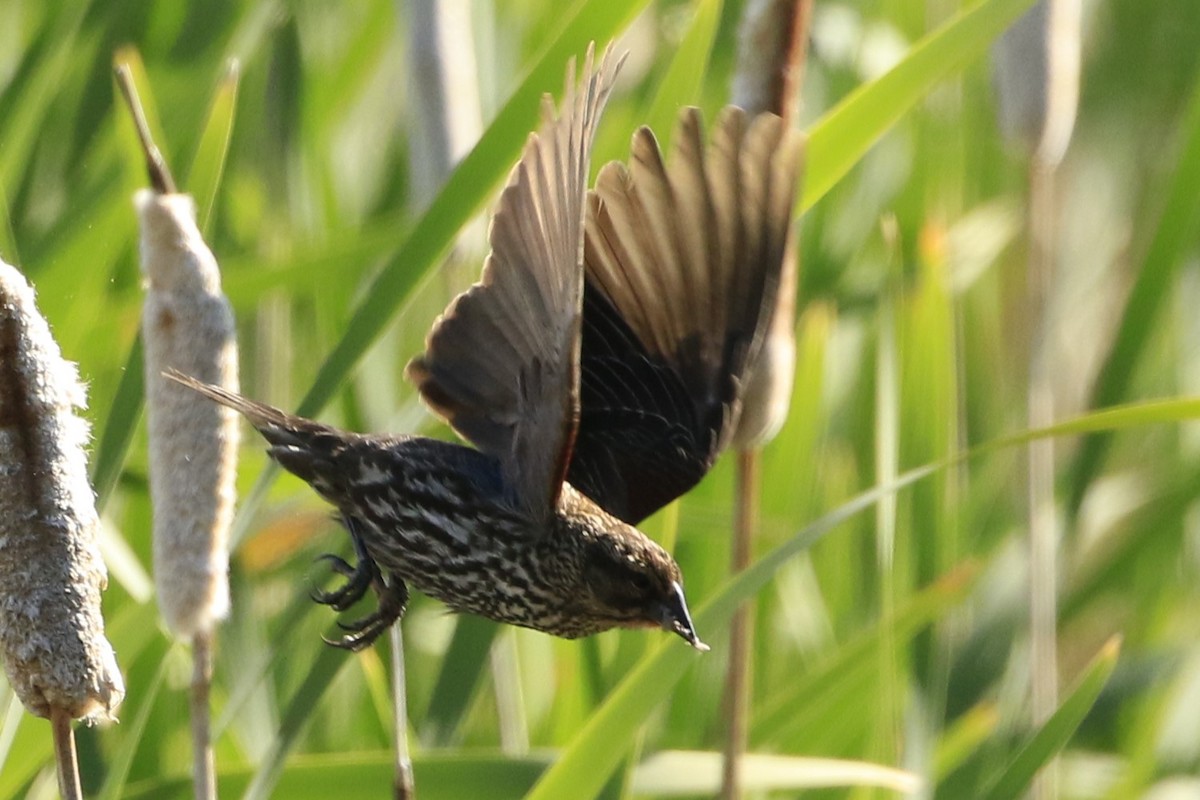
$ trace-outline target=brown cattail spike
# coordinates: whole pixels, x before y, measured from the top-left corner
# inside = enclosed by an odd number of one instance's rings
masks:
[[[15,268],[0,261],[0,649],[10,684],[30,713],[47,718],[56,713],[89,720],[109,718],[125,692],[111,645],[104,637],[99,595],[108,580],[97,545],[98,521],[83,450],[89,436],[88,424],[73,411],[85,405],[85,392],[74,364],[64,361],[44,319],[36,311],[33,288]]]

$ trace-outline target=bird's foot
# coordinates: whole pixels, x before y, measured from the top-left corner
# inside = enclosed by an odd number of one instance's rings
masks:
[[[352,566],[344,559],[333,554],[326,553],[319,556],[318,560],[328,562],[334,572],[348,579],[343,585],[332,591],[315,589],[310,592],[311,599],[318,603],[330,606],[337,611],[344,611],[362,599],[368,589],[379,577],[378,569],[372,559],[359,557],[357,564]]]
[[[362,599],[368,588],[380,580],[380,574],[377,566],[367,551],[365,544],[357,528],[357,523],[352,517],[343,517],[343,522],[351,537],[357,563],[352,565],[342,558],[333,554],[323,554],[317,558],[328,562],[334,572],[348,579],[344,585],[332,591],[314,590],[309,594],[315,602],[328,605],[340,612],[349,608]]]
[[[379,599],[379,604],[376,610],[367,616],[348,623],[338,623],[339,628],[348,632],[338,640],[325,639],[326,643],[336,647],[356,652],[370,646],[382,633],[403,616],[409,596],[407,587],[403,580],[393,575],[389,583],[380,578],[373,582]]]

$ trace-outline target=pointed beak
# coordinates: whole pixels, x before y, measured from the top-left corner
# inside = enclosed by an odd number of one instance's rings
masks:
[[[672,587],[672,593],[662,609],[660,623],[662,628],[667,631],[676,633],[684,639],[693,647],[702,652],[710,651],[710,647],[701,641],[694,630],[681,585],[676,581]]]

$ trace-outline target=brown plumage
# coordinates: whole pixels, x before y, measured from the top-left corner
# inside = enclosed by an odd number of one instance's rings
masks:
[[[645,128],[634,137],[634,168],[605,167],[595,194],[587,196],[588,157],[594,128],[619,64],[606,55],[593,73],[590,54],[578,93],[570,70],[561,117],[547,103],[542,129],[529,140],[503,194],[490,231],[491,249],[480,282],[456,299],[434,325],[424,353],[407,370],[426,402],[476,448],[410,436],[362,435],[342,432],[177,375],[176,379],[246,415],[270,443],[270,455],[336,505],[355,543],[357,565],[330,558],[347,585],[316,598],[342,611],[373,587],[381,597],[377,612],[351,625],[342,646],[364,647],[402,614],[409,584],[455,609],[573,639],[615,627],[661,626],[703,650],[689,616],[677,563],[632,524],[692,486],[710,467],[737,417],[740,373],[761,335],[763,308],[768,309],[790,216],[796,157],[780,123],[728,111],[719,120],[713,145],[705,149],[696,112],[684,113],[672,166],[663,170],[654,137]],[[665,219],[673,228],[657,234]]]

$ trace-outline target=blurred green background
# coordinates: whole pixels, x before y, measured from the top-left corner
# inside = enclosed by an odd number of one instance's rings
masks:
[[[650,536],[674,543],[710,656],[653,632],[614,632],[576,643],[448,615],[439,604],[415,597],[403,626],[418,790],[422,797],[521,797],[556,760],[539,797],[711,796],[722,735],[721,690],[728,611],[739,592],[757,597],[749,776],[764,795],[791,797],[815,782],[836,784],[805,796],[894,796],[907,776],[871,770],[874,764],[912,771],[937,798],[1019,797],[1019,774],[1059,755],[1062,797],[1193,797],[1200,794],[1200,515],[1200,434],[1188,396],[1200,393],[1200,299],[1196,197],[1200,192],[1200,5],[1190,0],[1098,0],[1084,3],[1083,77],[1076,133],[1057,179],[1056,265],[1041,330],[1026,304],[1028,160],[999,136],[988,49],[997,31],[1029,2],[986,0],[982,13],[920,51],[913,46],[975,3],[817,0],[799,122],[815,136],[801,226],[797,378],[789,423],[764,453],[759,572],[752,583],[728,583],[732,471],[727,459],[689,496],[645,525]],[[695,102],[711,117],[727,98],[742,3],[735,0],[471,0],[484,140],[429,211],[413,186],[413,93],[403,1],[213,0],[204,3],[0,2],[0,254],[28,274],[57,339],[89,384],[94,473],[104,516],[103,548],[111,573],[104,611],[128,688],[120,725],[80,731],[81,767],[89,796],[189,797],[188,655],[162,631],[152,595],[150,521],[137,337],[141,296],[132,195],[145,172],[111,77],[115,52],[136,47],[155,135],[183,190],[197,194],[239,323],[244,392],[357,430],[450,433],[423,411],[401,372],[448,299],[472,281],[483,250],[482,226],[459,227],[486,210],[536,117],[538,94],[560,91],[566,57],[616,34],[632,53],[600,131],[594,165],[624,156],[634,124],[672,119],[676,106]],[[213,700],[218,771],[224,795],[386,797],[391,783],[387,643],[355,656],[323,646],[334,619],[306,595],[329,578],[313,557],[348,545],[317,496],[290,476],[260,482],[267,459],[248,434],[238,481],[243,499],[232,560],[233,615],[220,630]],[[1026,379],[1031,345],[1052,365],[1055,418],[1118,432],[1056,439],[1057,518],[1060,524],[1059,665],[1065,707],[1053,726],[1030,727],[1025,450],[1012,442],[851,506],[850,499],[906,471],[1026,430]],[[49,726],[26,713],[0,688],[0,798],[54,796]],[[876,87],[850,114],[829,114],[859,87]],[[1169,401],[1106,418],[1095,410],[1150,399]],[[230,57],[241,64],[235,105],[224,78]],[[1097,656],[1115,633],[1125,640],[1110,679],[1113,651]],[[815,757],[842,759],[823,782]],[[899,64],[903,82],[879,82]]]

